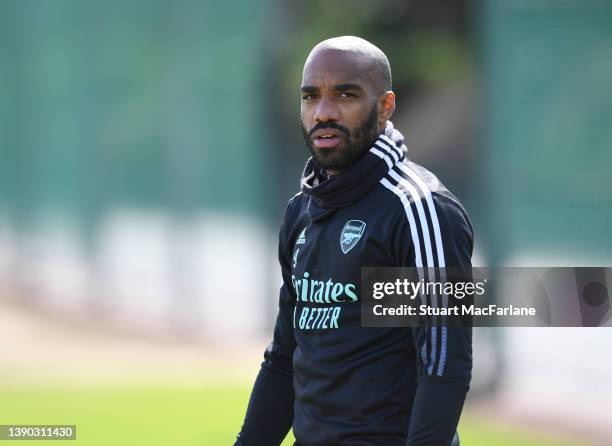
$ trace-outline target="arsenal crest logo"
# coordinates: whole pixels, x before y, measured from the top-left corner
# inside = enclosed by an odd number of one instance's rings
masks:
[[[356,246],[365,231],[366,223],[362,221],[358,220],[348,220],[345,224],[341,232],[340,237],[340,246],[343,253],[346,254],[353,248]]]

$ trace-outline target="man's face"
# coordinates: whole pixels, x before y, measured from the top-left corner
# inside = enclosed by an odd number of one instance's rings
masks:
[[[349,167],[371,146],[381,130],[381,123],[379,119],[377,93],[374,88],[374,82],[368,78],[368,70],[359,54],[349,53],[330,49],[319,51],[308,59],[304,68],[301,91],[301,125],[306,144],[318,165],[331,174],[337,174]]]

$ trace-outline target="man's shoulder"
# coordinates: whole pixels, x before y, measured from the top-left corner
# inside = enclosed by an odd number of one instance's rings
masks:
[[[296,237],[298,232],[302,230],[307,223],[308,219],[307,208],[310,197],[298,191],[294,196],[289,199],[282,222],[283,234],[286,239],[290,240]]]
[[[415,218],[419,216],[419,212],[427,216],[428,220],[437,219],[450,224],[459,222],[465,224],[471,229],[471,223],[466,210],[461,202],[442,182],[435,174],[424,167],[409,160],[405,160],[396,166],[393,172],[389,172],[381,182],[388,196],[394,196],[396,202],[405,213],[413,215]]]
[[[307,203],[310,197],[304,194],[300,191],[299,191],[289,199],[287,204],[285,216],[285,220],[292,220],[297,218],[301,214],[302,214],[308,203]]]
[[[437,176],[422,166],[415,163],[410,163],[412,168],[416,171],[430,190],[432,200],[434,204],[439,224],[446,232],[450,232],[451,228],[455,230],[459,227],[463,227],[473,239],[473,227],[467,211],[461,201],[439,180]]]
[[[287,208],[295,204],[293,203],[298,203],[302,200],[304,199],[305,195],[302,191],[299,191],[293,195],[288,201],[288,203]]]

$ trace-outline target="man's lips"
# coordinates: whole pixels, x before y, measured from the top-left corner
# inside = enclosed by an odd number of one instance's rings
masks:
[[[329,137],[324,137],[314,138],[314,143],[315,147],[323,149],[324,148],[332,148],[338,145],[341,141],[341,137],[337,136],[333,136]]]
[[[315,131],[312,135],[312,137],[315,147],[320,148],[332,148],[336,146],[342,141],[343,135],[341,131],[334,129],[320,129]]]

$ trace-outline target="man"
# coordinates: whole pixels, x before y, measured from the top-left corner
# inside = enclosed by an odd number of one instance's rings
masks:
[[[388,328],[365,328],[360,326],[360,279],[362,266],[469,267],[473,241],[471,224],[459,201],[426,169],[407,160],[403,137],[388,120],[396,109],[389,64],[384,52],[363,39],[345,36],[326,40],[315,46],[305,62],[301,90],[301,123],[305,141],[312,155],[305,166],[300,192],[289,201],[279,239],[279,257],[283,278],[273,342],[267,348],[236,445],[253,446],[279,445],[292,426],[298,446],[368,446],[443,445],[458,444],[456,429],[471,377],[471,329],[454,327]]]

